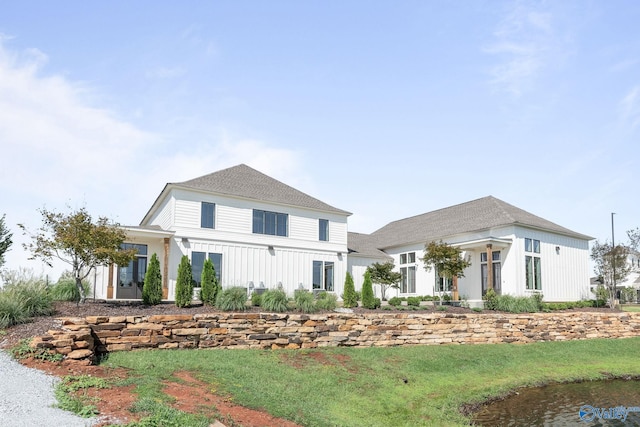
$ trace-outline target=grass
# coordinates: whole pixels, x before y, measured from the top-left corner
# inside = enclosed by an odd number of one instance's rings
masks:
[[[470,420],[459,411],[463,405],[477,403],[505,394],[519,387],[561,382],[629,375],[640,376],[640,366],[637,362],[637,349],[640,345],[640,338],[627,339],[537,343],[522,345],[507,344],[450,346],[426,346],[383,348],[331,348],[311,350],[277,351],[251,350],[157,350],[112,353],[105,364],[131,368],[141,401],[162,399],[161,381],[170,377],[174,372],[186,370],[215,389],[230,396],[234,403],[252,408],[263,409],[275,416],[286,418],[305,426],[411,426],[468,425]]]
[[[80,376],[66,376],[57,385],[54,392],[56,398],[58,402],[56,407],[72,412],[82,417],[88,418],[98,414],[97,408],[94,404],[94,399],[85,394],[89,388],[105,388],[110,387],[105,379],[84,375]]]
[[[640,305],[622,305],[622,310],[626,312],[640,312]]]

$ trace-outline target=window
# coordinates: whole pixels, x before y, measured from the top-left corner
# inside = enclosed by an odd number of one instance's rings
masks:
[[[121,249],[136,249],[137,251],[135,259],[129,262],[127,266],[121,266],[119,269],[119,286],[125,288],[132,288],[135,286],[142,288],[147,266],[147,245],[133,244],[125,243],[121,245]]]
[[[261,234],[283,236],[287,237],[287,230],[288,214],[259,210],[253,209],[253,233],[257,234]]]
[[[193,281],[195,282],[195,286],[199,287],[201,284],[201,277],[205,260],[207,255],[205,252],[201,252],[193,251],[191,255],[192,275]],[[222,254],[218,253],[209,253],[208,258],[213,262],[216,275],[216,277],[220,282],[221,274],[221,268]]]
[[[528,252],[540,253],[540,242],[541,241],[528,238],[525,238],[525,251]]]
[[[313,275],[312,290],[323,290],[331,293],[334,289],[334,262],[313,261]]]
[[[329,221],[325,219],[319,219],[319,240],[322,241],[328,241],[329,239]]]
[[[415,252],[406,253],[400,254],[400,272],[402,276],[400,284],[400,293],[416,293],[416,265],[406,265],[409,264],[415,264]]]
[[[215,221],[215,203],[201,202],[201,228],[209,228],[213,229]]]
[[[501,251],[493,251],[492,254],[492,268],[493,288],[496,293],[500,294],[501,288]],[[488,256],[486,252],[482,252],[480,255],[481,261],[481,272],[482,290],[483,296],[488,289]]]
[[[531,255],[525,255],[525,270],[526,290],[542,290],[541,281],[541,259],[539,256]],[[536,254],[540,254],[540,241],[525,238],[525,252]]]

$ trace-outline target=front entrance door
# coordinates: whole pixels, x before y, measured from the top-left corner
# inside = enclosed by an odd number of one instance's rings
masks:
[[[116,292],[116,299],[142,299],[142,291],[147,265],[147,246],[143,245],[123,244],[124,248],[136,247],[137,251],[136,257],[125,266],[120,266],[118,270],[118,282]]]

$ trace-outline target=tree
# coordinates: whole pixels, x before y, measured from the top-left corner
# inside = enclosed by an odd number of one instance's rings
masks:
[[[425,254],[421,259],[424,263],[425,270],[430,271],[433,267],[435,270],[435,283],[437,284],[439,276],[446,279],[452,279],[455,277],[464,277],[464,270],[472,264],[463,258],[460,249],[449,245],[441,241],[439,242],[433,241],[425,245]],[[438,285],[436,289],[441,289]]]
[[[142,297],[144,304],[151,305],[156,305],[160,303],[162,299],[162,278],[159,261],[155,252],[153,254],[149,262],[149,266],[145,275],[143,287]]]
[[[629,248],[624,245],[617,245],[614,247],[610,244],[606,242],[601,244],[597,239],[591,250],[591,257],[594,262],[594,271],[602,285],[608,290],[608,298],[610,305],[613,305],[616,298],[617,284],[623,282],[629,274],[631,268],[627,261],[627,257],[629,253]]]
[[[401,280],[402,276],[400,272],[392,271],[395,267],[393,261],[388,261],[384,263],[375,263],[368,267],[367,268],[371,276],[372,283],[380,285],[381,291],[381,297],[383,301],[386,301],[386,292],[388,288],[399,288],[398,284]]]
[[[0,268],[4,265],[5,262],[4,255],[9,249],[12,244],[12,235],[6,227],[5,224],[5,214],[0,219]]]
[[[213,306],[215,303],[220,287],[218,282],[214,265],[210,259],[206,259],[203,266],[203,270],[201,276],[201,299],[203,303]]]
[[[639,251],[640,249],[640,228],[636,228],[635,230],[629,230],[628,229],[627,234],[629,238],[629,247],[635,251]]]
[[[51,267],[54,257],[71,266],[71,272],[79,292],[81,304],[86,300],[86,294],[82,282],[95,267],[113,264],[126,265],[135,257],[136,249],[123,250],[121,246],[126,237],[126,233],[117,223],[113,223],[105,217],[101,217],[95,222],[84,207],[66,214],[58,213],[44,209],[39,210],[43,218],[43,224],[35,234],[30,234],[24,225],[18,224],[24,233],[32,238],[32,242],[22,246],[31,252],[31,259],[40,259]]]
[[[349,272],[347,272],[345,280],[343,296],[343,307],[348,308],[357,307],[358,304],[357,299],[357,295],[355,289],[353,278]]]
[[[370,309],[376,309],[376,303],[373,291],[371,276],[369,271],[367,270],[364,275],[364,281],[362,287],[362,303],[363,307]]]
[[[193,289],[192,270],[189,258],[185,255],[183,255],[178,268],[178,275],[176,283],[176,288],[175,303],[177,307],[188,307],[191,303],[193,296]]]

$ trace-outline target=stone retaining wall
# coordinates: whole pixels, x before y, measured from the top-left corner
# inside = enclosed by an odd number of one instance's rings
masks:
[[[65,355],[67,359],[90,363],[99,353],[147,348],[226,348],[291,349],[342,346],[360,347],[413,345],[506,343],[521,343],[599,338],[622,338],[640,336],[640,313],[560,312],[552,313],[503,314],[485,313],[454,314],[440,313],[419,314],[413,313],[377,313],[357,314],[335,313],[311,315],[300,314],[244,313],[222,313],[187,315],[125,316],[112,317],[90,316],[83,318],[62,318],[61,330],[50,330],[46,335],[34,338],[31,344],[33,348],[46,348],[53,352]]]

